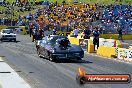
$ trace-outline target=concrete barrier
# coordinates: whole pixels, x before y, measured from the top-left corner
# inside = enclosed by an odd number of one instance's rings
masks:
[[[88,45],[88,53],[94,53],[94,45],[92,40],[90,39],[89,38]]]
[[[114,47],[104,46],[100,46],[97,51],[97,55],[103,56],[106,57],[116,57],[116,53],[115,49],[117,48]]]
[[[21,28],[23,32],[24,35],[28,34],[29,32],[26,28],[25,26],[19,26],[19,28]]]
[[[122,43],[118,40],[116,40],[116,47],[122,48]]]
[[[71,44],[75,44],[79,45],[79,38],[72,37],[68,37],[69,40]]]
[[[132,62],[132,49],[121,48],[115,47],[104,46],[100,46],[97,51],[97,55],[103,56],[106,57],[116,57],[121,60]]]
[[[106,57],[112,57],[116,58],[117,57],[119,59],[127,61],[132,62],[132,46],[129,46],[129,49],[123,48],[119,48],[123,46],[122,45],[120,41],[119,40],[109,39],[100,38],[100,45],[97,51],[97,55],[103,56]],[[93,39],[92,37],[89,39],[84,39],[80,37],[76,37],[78,38],[68,36],[69,40],[70,40],[71,44],[75,44],[80,45],[83,49],[89,53],[93,53],[94,51]]]
[[[98,50],[97,49],[97,54],[102,56],[109,57],[117,57],[118,51],[117,53],[117,48],[123,47],[122,46],[122,45],[120,41],[119,40],[109,39],[100,38],[99,41],[100,39],[99,44],[100,44]],[[79,36],[77,38],[68,36],[69,40],[70,40],[71,44],[75,44],[80,45],[83,49],[89,53],[94,53],[94,52],[93,37],[90,37],[90,39],[84,39]]]
[[[129,46],[129,49],[132,49],[132,46]]]

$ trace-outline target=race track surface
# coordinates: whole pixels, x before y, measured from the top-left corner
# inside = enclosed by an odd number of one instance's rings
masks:
[[[128,84],[86,84],[82,86],[78,85],[76,81],[76,77],[77,71],[79,66],[81,66],[85,69],[88,74],[128,74],[132,75],[132,64],[130,63],[126,63],[118,61],[105,58],[103,58],[87,54],[85,54],[85,56],[82,61],[62,61],[57,63],[53,62],[51,62],[48,60],[41,58],[38,57],[36,51],[35,47],[35,43],[33,43],[31,42],[31,38],[27,35],[17,35],[17,39],[18,41],[17,43],[11,42],[4,42],[0,43],[0,56],[5,56],[5,58],[6,62],[20,74],[33,88],[132,88],[132,83]]]

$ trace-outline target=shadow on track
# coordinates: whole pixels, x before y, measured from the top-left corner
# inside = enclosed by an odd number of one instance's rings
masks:
[[[17,43],[21,41],[8,41],[4,40],[6,41],[0,41],[0,43],[7,42],[12,42]]]
[[[85,63],[83,64],[94,63],[89,61],[83,60],[58,60],[54,62],[57,63]]]

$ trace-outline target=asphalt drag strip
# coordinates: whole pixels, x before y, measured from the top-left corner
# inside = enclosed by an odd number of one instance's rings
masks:
[[[11,42],[5,43],[5,42],[0,44],[0,55],[2,55],[6,56],[6,61],[10,63],[11,67],[13,64],[15,68],[20,68],[15,70],[19,73],[21,73],[22,72],[26,74],[26,76],[22,74],[21,75],[23,78],[28,80],[29,84],[31,84],[32,87],[37,88],[132,88],[132,84],[131,83],[129,84],[86,84],[82,86],[78,85],[76,81],[76,75],[78,71],[78,68],[81,66],[85,69],[88,74],[127,74],[125,73],[132,75],[132,71],[130,70],[132,67],[132,65],[130,64],[120,62],[109,59],[106,58],[106,59],[88,54],[85,53],[85,55],[82,61],[65,61],[65,60],[57,62],[50,62],[50,61],[43,58],[39,58],[36,52],[35,45],[34,43],[30,42],[30,38],[21,35],[17,38],[21,41],[17,43],[13,43]],[[33,80],[35,81],[35,82],[29,82]],[[36,82],[35,86],[34,84]]]

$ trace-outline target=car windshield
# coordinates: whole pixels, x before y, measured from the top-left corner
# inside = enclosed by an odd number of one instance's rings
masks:
[[[10,29],[8,30],[3,30],[3,33],[12,33],[14,32]]]
[[[65,36],[54,36],[56,37],[51,37],[49,42],[54,45],[55,43],[56,45],[56,40],[60,39],[61,38],[69,39]]]

